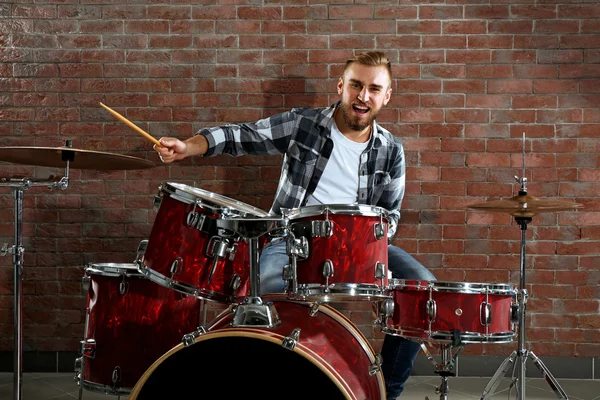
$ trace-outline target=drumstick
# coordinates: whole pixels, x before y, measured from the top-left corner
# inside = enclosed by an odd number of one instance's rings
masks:
[[[161,147],[163,146],[160,143],[160,142],[140,128],[127,119],[117,112],[106,106],[100,102],[99,104],[116,118],[118,119],[132,129],[139,133],[158,146]]]

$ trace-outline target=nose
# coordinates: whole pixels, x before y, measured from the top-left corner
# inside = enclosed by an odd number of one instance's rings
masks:
[[[369,94],[368,89],[367,87],[363,87],[360,92],[358,98],[358,99],[364,103],[366,103],[367,102],[369,98]]]

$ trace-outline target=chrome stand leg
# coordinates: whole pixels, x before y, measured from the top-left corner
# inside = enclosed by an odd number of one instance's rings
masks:
[[[527,224],[533,219],[530,217],[515,217],[515,221],[521,226],[520,272],[519,309],[518,334],[518,349],[511,354],[508,358],[504,360],[486,387],[482,395],[481,400],[486,399],[488,395],[493,394],[501,379],[510,368],[511,364],[517,369],[517,377],[512,380],[511,387],[517,384],[517,400],[524,400],[526,397],[526,367],[527,359],[531,358],[559,399],[568,399],[567,395],[540,359],[531,352],[526,349],[526,306],[527,300],[525,258]],[[518,193],[522,195],[528,193],[523,190]]]
[[[15,204],[14,214],[15,234],[15,241],[12,250],[12,254],[14,270],[14,302],[13,306],[14,314],[14,367],[13,372],[14,376],[13,397],[16,400],[20,400],[22,395],[22,290],[23,268],[23,256],[24,250],[22,246],[22,211],[24,192],[20,189],[13,189]]]

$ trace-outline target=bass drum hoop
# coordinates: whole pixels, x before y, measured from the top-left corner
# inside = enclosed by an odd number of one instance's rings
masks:
[[[204,341],[215,338],[240,337],[265,340],[272,343],[280,345],[285,337],[274,332],[269,335],[259,334],[267,331],[244,328],[224,328],[224,329],[204,334],[196,338],[192,345]],[[303,349],[302,346],[297,345],[292,351],[298,354],[309,361],[329,377],[329,378],[343,394],[347,400],[354,400],[343,380],[339,375],[335,375],[330,371],[324,367],[325,361],[313,352],[307,349]],[[159,358],[156,362],[154,362],[138,381],[129,395],[128,400],[136,400],[145,383],[160,364],[174,354],[186,347],[184,344],[179,344]],[[315,363],[314,360],[319,360],[323,362]]]

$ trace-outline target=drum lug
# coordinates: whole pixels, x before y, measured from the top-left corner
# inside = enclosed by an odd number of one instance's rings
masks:
[[[182,339],[182,341],[185,347],[188,347],[194,344],[196,338],[207,332],[204,326],[199,326],[197,330],[191,333],[185,334]]]
[[[377,223],[375,224],[374,225],[374,236],[376,240],[380,240],[384,238],[385,236],[385,227],[383,223]]]
[[[309,314],[312,317],[314,317],[319,311],[320,304],[318,302],[314,302],[316,303],[313,303],[310,309]]]
[[[520,311],[520,307],[518,303],[512,303],[510,309],[510,322],[514,324],[518,323],[519,321]]]
[[[82,281],[81,286],[82,284],[82,290],[84,291],[88,291],[89,289],[91,278],[88,276],[86,275],[82,277]]]
[[[170,271],[171,275],[170,279],[172,280],[175,275],[180,271],[180,264],[184,263],[183,262],[183,260],[181,257],[177,257],[172,263],[170,267]]]
[[[201,231],[202,231],[206,217],[206,216],[207,215],[196,212],[194,206],[194,209],[188,213],[186,222],[187,226],[191,228],[195,228]]]
[[[385,264],[378,261],[375,264],[375,279],[377,279],[381,280],[381,285],[380,285],[383,289],[384,285],[386,276],[387,278],[387,273],[386,264]]]
[[[233,291],[237,291],[239,288],[241,284],[241,279],[239,275],[238,274],[234,274],[231,279],[230,283],[230,287]]]
[[[284,338],[282,342],[282,347],[283,347],[289,350],[294,350],[294,349],[297,344],[299,340],[300,331],[302,331],[298,328],[297,328],[293,330],[291,334]]]
[[[127,294],[129,286],[128,282],[125,281],[125,276],[123,276],[123,280],[120,282],[119,287],[119,293],[124,296],[125,295]]]
[[[490,324],[491,324],[492,319],[491,308],[491,304],[485,301],[480,304],[480,322],[482,326],[486,326]]]
[[[372,376],[376,374],[381,370],[382,362],[383,362],[382,358],[380,354],[376,354],[374,362],[370,365],[369,370],[369,376]]]
[[[235,257],[238,247],[238,243],[233,243],[233,244],[231,247],[227,249],[227,253],[229,253],[229,260],[232,261],[236,258]]]
[[[94,339],[88,339],[80,341],[79,348],[79,354],[84,357],[88,358],[93,359],[95,358],[96,350],[96,343]]]
[[[136,259],[135,257],[134,263],[138,263],[143,262],[144,257],[148,244],[148,240],[141,240],[139,244],[136,251]]]
[[[116,389],[120,387],[119,382],[120,384],[121,378],[121,368],[118,366],[116,366],[113,370],[111,380],[113,384],[113,389]]]
[[[322,274],[325,278],[325,287],[326,287],[325,291],[328,292],[329,290],[328,285],[329,287],[329,278],[333,277],[334,275],[334,265],[332,261],[328,259],[324,262],[323,267]]]
[[[162,193],[161,194],[155,195],[153,199],[152,206],[154,210],[158,210],[160,207],[162,203],[163,198]],[[159,190],[163,190],[162,189],[159,185]]]
[[[426,312],[429,319],[430,324],[435,322],[437,315],[437,308],[436,301],[432,299],[429,299],[426,304]]]
[[[379,302],[379,308],[378,306],[379,316],[379,320],[375,322],[380,324],[385,325],[387,319],[392,317],[394,313],[395,308],[395,304],[393,300],[391,299],[386,299],[383,301]]]
[[[78,375],[78,374],[82,372],[83,368],[83,357],[79,357],[75,359],[74,366],[74,371],[76,374],[75,380],[76,379],[77,381]]]
[[[311,227],[312,229],[312,237],[323,237],[328,238],[332,237],[333,233],[333,221],[329,220],[325,220],[323,221],[312,221]]]

